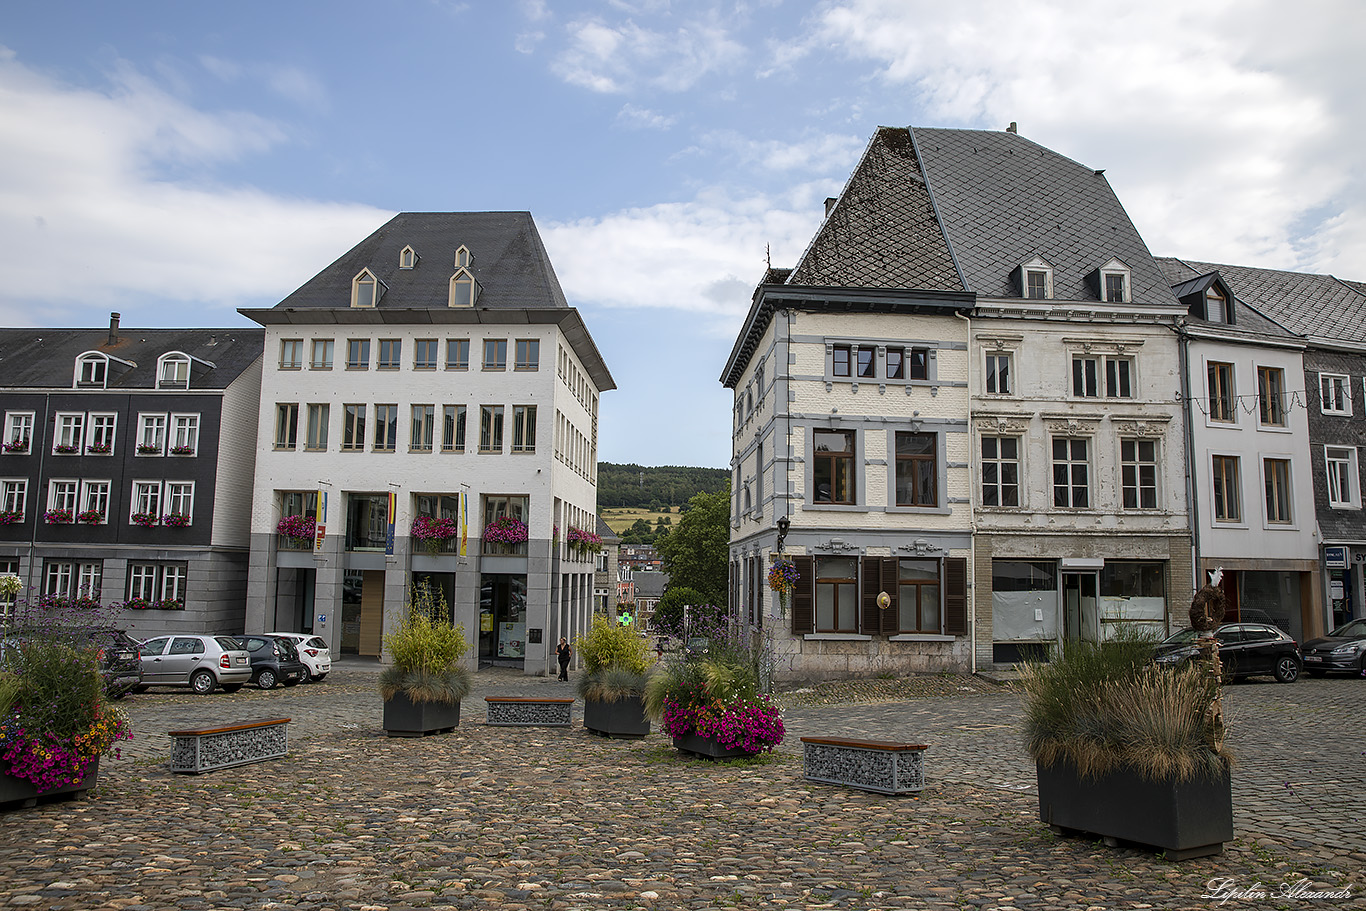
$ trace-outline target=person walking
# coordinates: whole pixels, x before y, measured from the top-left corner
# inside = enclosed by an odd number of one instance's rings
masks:
[[[566,638],[561,637],[557,649],[557,655],[559,666],[559,672],[558,679],[564,681],[568,681],[568,667],[572,657],[572,652]]]

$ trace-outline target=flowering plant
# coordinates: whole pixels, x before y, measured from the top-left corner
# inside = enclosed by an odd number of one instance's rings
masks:
[[[0,511],[0,525],[20,524],[24,518],[24,514],[19,511]]]
[[[71,524],[73,521],[73,514],[71,510],[67,509],[53,509],[45,512],[44,515],[45,522],[50,525],[61,524]]]
[[[425,516],[418,516],[413,522],[411,531],[412,537],[425,541],[438,541],[454,537],[458,532],[457,521],[453,518],[441,518]]]
[[[103,521],[104,515],[99,509],[89,509],[77,513],[76,517],[76,521],[87,524],[98,524]]]
[[[138,512],[131,515],[131,522],[142,527],[147,528],[156,526],[161,519],[156,513]]]
[[[74,454],[80,452],[80,446],[77,444],[56,444],[54,447],[54,452],[58,454]]]
[[[191,445],[177,445],[170,448],[170,453],[174,455],[195,455],[195,447]]]
[[[161,521],[164,526],[176,528],[183,528],[191,525],[191,517],[189,514],[177,513],[168,513],[161,516]]]
[[[43,608],[60,611],[69,609],[82,610],[98,610],[102,606],[99,597],[84,591],[75,595],[45,594],[38,598],[38,605]]]
[[[100,455],[109,454],[112,450],[112,444],[106,443],[93,443],[88,445],[86,449],[87,453]]]
[[[28,452],[30,445],[30,439],[26,437],[9,441],[3,443],[3,450],[7,453],[24,453]]]
[[[765,696],[760,696],[729,703],[713,701],[703,705],[686,705],[670,700],[666,701],[663,710],[661,728],[667,736],[682,737],[693,734],[712,740],[725,749],[740,749],[750,753],[770,751],[784,740],[785,729],[780,710]]]
[[[483,534],[483,540],[490,543],[513,544],[519,544],[528,541],[528,528],[526,524],[512,516],[502,516],[485,526]]]
[[[790,596],[799,580],[799,574],[795,563],[780,557],[772,566],[768,574],[768,586],[779,595],[780,609],[785,617]]]
[[[566,539],[570,548],[581,555],[585,556],[597,553],[601,546],[601,537],[594,533],[570,525]]]
[[[0,574],[0,596],[8,599],[15,598],[22,589],[23,585],[22,581],[18,575],[11,573]]]
[[[286,537],[312,540],[316,531],[316,521],[314,515],[289,515],[281,518],[277,524],[277,533]]]
[[[156,444],[141,443],[136,446],[137,453],[142,455],[157,454],[161,453],[161,446]]]

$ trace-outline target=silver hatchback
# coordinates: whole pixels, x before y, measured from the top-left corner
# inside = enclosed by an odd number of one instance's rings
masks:
[[[153,685],[188,686],[197,694],[209,694],[220,685],[225,692],[236,692],[251,679],[251,670],[248,652],[235,637],[221,635],[174,634],[146,640],[138,647],[143,671],[142,684],[135,690],[140,692]]]

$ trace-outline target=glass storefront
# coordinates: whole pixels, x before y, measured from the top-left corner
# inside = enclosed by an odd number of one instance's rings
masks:
[[[526,612],[527,600],[527,576],[523,574],[488,573],[481,575],[481,590],[479,624],[479,657],[481,662],[487,663],[520,665],[525,657]]]

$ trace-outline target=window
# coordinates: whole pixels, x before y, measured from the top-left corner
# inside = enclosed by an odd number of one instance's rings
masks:
[[[833,347],[832,359],[832,374],[837,377],[851,377],[851,347],[846,345],[837,345]]]
[[[132,513],[136,515],[152,516],[159,521],[161,511],[162,484],[158,482],[133,482]]]
[[[115,433],[117,418],[116,414],[90,414],[89,419],[88,438],[86,448],[87,453],[102,455],[112,454],[115,442]]]
[[[1216,521],[1236,523],[1242,521],[1239,460],[1237,457],[1216,455],[1212,459],[1214,511]]]
[[[166,388],[181,389],[188,388],[190,371],[190,361],[187,356],[177,354],[165,356],[160,363],[158,375],[158,388]]]
[[[345,549],[349,551],[375,551],[382,552],[386,549],[388,525],[388,495],[381,493],[351,493],[346,496],[347,508],[347,517]]]
[[[857,348],[857,358],[858,378],[864,378],[871,379],[876,377],[876,368],[875,349],[865,346]]]
[[[1236,401],[1234,385],[1233,365],[1228,363],[1210,362],[1207,366],[1207,373],[1209,396],[1209,409],[1208,416],[1211,421],[1227,423],[1236,422]]]
[[[274,445],[276,449],[294,450],[297,446],[297,435],[299,411],[299,406],[295,402],[285,404],[277,404],[276,429]]]
[[[411,426],[410,451],[430,452],[433,448],[434,436],[434,405],[426,404],[414,404],[411,410],[412,421]]]
[[[929,348],[911,348],[910,353],[910,380],[929,380]]]
[[[320,451],[327,449],[328,441],[328,427],[330,416],[330,405],[324,404],[308,404],[307,409],[307,432],[305,446],[306,450]]]
[[[815,632],[820,633],[857,633],[857,559],[844,557],[834,558],[821,557],[816,560],[816,613]]]
[[[1266,426],[1286,427],[1284,369],[1269,367],[1257,367],[1258,381],[1260,422]]]
[[[460,267],[450,280],[449,307],[473,307],[478,297],[479,284],[466,269]]]
[[[905,633],[927,633],[936,634],[941,632],[941,613],[939,567],[938,561],[901,559],[899,563],[899,588],[898,593],[899,631]]]
[[[1111,560],[1106,558],[1100,574],[1100,593],[1103,598],[1165,598],[1164,565],[1157,561],[1129,561]]]
[[[1089,476],[1088,439],[1055,437],[1052,442],[1054,506],[1065,508],[1089,508]]]
[[[493,406],[483,405],[481,410],[480,445],[479,452],[484,453],[502,453],[504,410],[502,406]]]
[[[166,438],[167,416],[160,414],[139,414],[139,420],[138,441],[136,449],[139,455],[164,455]]]
[[[401,339],[380,339],[379,344],[379,352],[378,369],[398,370],[401,365]]]
[[[414,250],[411,246],[407,246],[399,253],[399,269],[411,269],[415,267],[418,258]]]
[[[194,485],[190,482],[168,482],[166,486],[166,507],[169,514],[185,517],[187,525],[193,514],[193,501]]]
[[[507,350],[507,341],[503,339],[484,339],[483,370],[506,370]]]
[[[397,434],[398,410],[397,404],[376,404],[376,420],[374,446],[374,451],[396,452]]]
[[[936,434],[902,432],[895,432],[895,484],[896,506],[937,507],[937,438]]]
[[[890,380],[899,380],[905,378],[905,349],[898,347],[889,347],[886,352],[886,378]]]
[[[343,438],[341,446],[342,451],[363,451],[365,447],[367,406],[362,403],[343,404],[344,414]]]
[[[172,414],[171,419],[171,454],[176,455],[195,455],[197,451],[199,415],[195,414]]]
[[[985,375],[985,387],[987,394],[1002,395],[1008,395],[1012,393],[1011,380],[1011,361],[1012,355],[1008,353],[995,353],[986,355]]]
[[[520,339],[515,342],[515,369],[524,370],[537,370],[539,365],[539,340],[533,339]]]
[[[59,413],[55,417],[55,428],[53,452],[57,454],[77,454],[81,452],[84,441],[84,432],[86,415],[82,413],[69,414]]]
[[[763,495],[764,461],[764,451],[762,442],[756,443],[755,462],[755,500],[759,505],[761,515],[763,510],[764,494]]]
[[[45,564],[43,593],[49,596],[65,598],[89,598],[97,601],[100,595],[102,572],[102,562],[90,562],[80,563],[60,561],[50,561]]]
[[[158,588],[156,584],[158,567],[154,564],[140,564],[130,563],[128,569],[129,582],[128,595],[130,600],[135,599],[149,601],[156,600]]]
[[[107,359],[101,355],[86,355],[79,358],[77,373],[77,386],[94,386],[103,387],[106,381],[107,371]]]
[[[34,420],[34,412],[9,412],[6,416],[7,423],[4,440],[4,451],[8,453],[26,454],[30,451],[31,445]]]
[[[813,463],[813,502],[819,504],[836,504],[853,505],[856,501],[854,452],[854,431],[837,431],[815,430],[813,434],[814,456]]]
[[[50,482],[47,508],[50,511],[68,512],[73,520],[77,510],[79,482],[74,480],[55,480]]]
[[[1320,373],[1321,393],[1321,411],[1326,414],[1333,414],[1350,415],[1352,411],[1350,396],[1350,378],[1345,375],[1326,374]]]
[[[351,306],[358,308],[374,308],[382,296],[385,286],[367,269],[360,272],[353,280],[353,284]]]
[[[1325,447],[1329,503],[1334,508],[1360,508],[1360,503],[1358,486],[1356,482],[1357,474],[1356,459],[1357,453],[1355,448]]]
[[[151,602],[174,602],[167,607],[182,607],[186,596],[187,565],[182,563],[159,564],[155,563],[130,563],[128,565],[128,598]]]
[[[0,512],[16,517],[21,520],[24,518],[26,510],[27,479],[11,479],[0,481]]]
[[[1049,274],[1042,270],[1025,270],[1025,297],[1031,299],[1047,299],[1051,297],[1049,290]]]
[[[512,452],[530,453],[535,451],[536,441],[536,405],[513,405],[513,421]]]
[[[1134,394],[1132,377],[1133,371],[1132,358],[1076,355],[1072,361],[1072,371],[1073,395],[1080,397],[1097,397],[1101,394],[1100,377],[1104,375],[1104,396],[1112,398],[1132,398]]]
[[[416,339],[415,346],[414,369],[433,370],[437,368],[438,344],[437,339]]]
[[[280,369],[301,369],[302,363],[303,339],[282,339],[280,345],[280,359],[279,363]]]
[[[1105,273],[1104,278],[1104,298],[1106,302],[1124,302],[1128,301],[1127,284],[1127,276],[1121,273]]]
[[[1217,285],[1212,284],[1206,292],[1205,297],[1205,319],[1211,322],[1227,324],[1234,322],[1228,311],[1228,300]]]
[[[326,370],[331,370],[333,365],[334,339],[313,339],[312,343],[310,363],[311,369]]]
[[[453,369],[464,370],[468,369],[470,354],[470,339],[448,339],[446,343],[446,369]]]
[[[369,368],[370,356],[370,339],[349,339],[348,343],[346,368],[350,370],[365,370]]]
[[[1013,437],[982,436],[981,440],[982,470],[982,506],[1019,507],[1019,438]]]
[[[1121,440],[1121,480],[1122,504],[1124,509],[1157,509],[1157,443],[1152,440],[1131,440]]]
[[[465,452],[466,424],[466,405],[444,405],[443,410],[443,427],[442,450],[448,452]]]
[[[15,606],[18,595],[7,595],[0,592],[0,629],[7,629],[15,621]],[[19,561],[12,559],[0,559],[0,575],[6,575],[19,576]]]
[[[1266,513],[1267,523],[1288,524],[1292,522],[1292,516],[1290,494],[1290,461],[1282,459],[1264,459]]]
[[[468,267],[472,261],[472,255],[466,246],[461,245],[455,253],[454,263],[456,267],[461,268]]]
[[[98,525],[107,523],[110,488],[110,481],[83,481],[80,510],[85,514],[95,513],[99,515]]]

